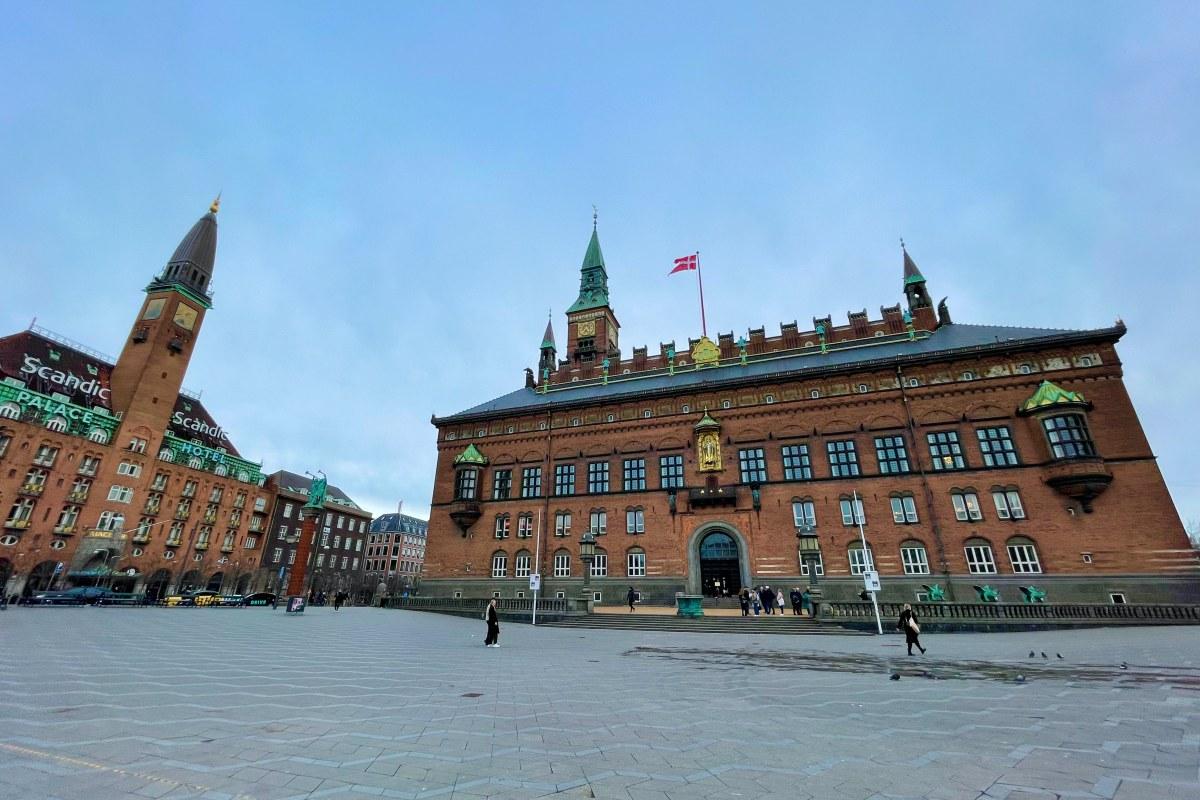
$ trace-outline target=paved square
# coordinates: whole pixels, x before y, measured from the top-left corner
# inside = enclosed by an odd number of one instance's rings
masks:
[[[898,637],[659,634],[504,625],[499,649],[483,648],[483,621],[401,611],[312,609],[298,620],[268,609],[47,609],[0,612],[0,797],[5,800],[165,798],[520,798],[548,796],[670,800],[674,798],[1008,798],[1110,798],[1121,800],[1200,797],[1200,633],[1194,627],[926,637],[930,655],[908,659]]]

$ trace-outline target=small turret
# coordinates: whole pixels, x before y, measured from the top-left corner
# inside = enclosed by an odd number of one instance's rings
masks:
[[[548,320],[540,347],[540,355],[538,369],[539,374],[545,374],[547,370],[553,373],[557,367],[556,344],[552,324],[552,320]]]

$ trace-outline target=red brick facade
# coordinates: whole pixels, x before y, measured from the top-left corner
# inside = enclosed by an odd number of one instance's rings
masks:
[[[605,602],[619,602],[629,584],[659,599],[703,591],[699,544],[712,530],[728,533],[738,542],[742,584],[803,585],[793,502],[811,502],[822,553],[826,598],[848,598],[861,590],[861,578],[851,575],[851,551],[859,546],[859,528],[843,521],[842,501],[857,493],[863,505],[866,538],[883,581],[883,599],[914,599],[923,585],[938,584],[955,599],[974,600],[980,584],[998,589],[1003,600],[1018,603],[1028,585],[1047,591],[1050,599],[1108,602],[1113,593],[1130,602],[1197,598],[1196,560],[1123,383],[1115,345],[1125,327],[1076,332],[955,325],[910,293],[911,324],[897,305],[872,322],[862,312],[835,329],[827,318],[805,333],[788,323],[770,340],[760,328],[737,344],[729,334],[719,337],[720,363],[707,369],[688,362],[689,351],[671,358],[667,344],[652,358],[635,348],[633,358],[581,364],[570,358],[538,385],[454,416],[437,419],[439,457],[432,502],[424,591],[429,594],[529,596],[528,580],[515,569],[527,556],[549,595],[580,591],[579,541],[597,510],[607,512],[607,529],[597,537],[597,550],[607,556],[607,574],[591,578]],[[695,427],[706,409],[720,425],[721,470],[700,472]],[[1052,451],[1048,416],[1065,425],[1080,421],[1096,452]],[[853,442],[859,474],[835,477],[828,448]],[[785,476],[783,448],[806,445],[812,477]],[[661,488],[660,460],[682,455],[685,488]],[[645,460],[645,489],[623,492],[624,462]],[[987,466],[980,433],[1009,440],[1015,455],[995,455]],[[741,475],[738,452],[761,450],[766,474]],[[589,463],[608,463],[609,492],[589,492]],[[540,495],[521,499],[523,469],[541,467]],[[885,471],[877,455],[877,438],[907,451]],[[946,469],[935,469],[932,445],[952,449],[954,433],[962,466],[950,454]],[[512,499],[492,499],[495,475],[510,470]],[[558,468],[574,468],[573,494],[555,496]],[[1041,388],[1064,395],[1042,407],[1021,409]],[[626,532],[629,510],[643,511],[644,533]],[[477,473],[474,497],[455,482],[464,470]],[[555,577],[555,554],[568,555],[570,577]],[[570,529],[557,536],[556,515],[570,513]],[[532,515],[533,536],[522,538],[521,515]],[[472,457],[455,466],[469,443],[487,464]],[[630,574],[629,553],[644,553],[644,575],[635,557]],[[929,573],[920,572],[922,548]]]

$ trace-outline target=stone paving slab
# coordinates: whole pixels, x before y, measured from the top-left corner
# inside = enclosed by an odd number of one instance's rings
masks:
[[[228,800],[416,798],[775,798],[830,800],[991,800],[1200,798],[1200,637],[1186,627],[927,636],[928,656],[908,658],[897,636],[869,637],[698,634],[552,628],[505,624],[499,649],[484,648],[482,622],[419,612],[311,609],[298,619],[270,609],[15,609],[0,616],[0,800],[135,800],[149,798]]]

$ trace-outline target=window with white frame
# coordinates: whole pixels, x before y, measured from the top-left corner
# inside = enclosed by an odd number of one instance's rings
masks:
[[[571,558],[569,553],[565,551],[560,551],[554,555],[553,563],[554,577],[570,577],[571,573]]]
[[[589,515],[589,530],[594,535],[605,535],[607,532],[607,515],[606,510],[592,510]]]
[[[591,577],[606,577],[608,574],[608,557],[605,552],[598,550],[594,553],[594,558],[591,565]]]
[[[1024,539],[1013,539],[1008,542],[1006,547],[1008,556],[1014,573],[1023,574],[1041,573],[1042,571],[1035,546],[1032,541]]]
[[[518,538],[530,538],[533,534],[533,516],[529,513],[523,513],[518,516],[518,529],[517,534]]]
[[[860,543],[855,543],[848,548],[848,552],[850,567],[850,571],[852,575],[860,576],[866,571],[875,569],[874,565],[873,554],[869,547],[864,550]]]
[[[840,499],[840,506],[843,525],[848,526],[853,526],[861,524],[866,525],[864,506],[861,499],[856,499],[844,497]]]
[[[526,551],[522,551],[516,555],[514,563],[514,576],[518,578],[526,578],[530,575],[531,567],[531,555]]]
[[[141,465],[131,462],[123,461],[118,464],[117,473],[118,475],[134,477],[138,477],[141,472]]]
[[[914,497],[910,495],[891,496],[890,503],[895,524],[914,524],[919,521]]]
[[[1025,518],[1025,514],[1019,493],[1016,489],[993,489],[992,494],[998,519],[1004,520],[1008,519],[1015,520]]]
[[[964,547],[964,551],[968,569],[971,574],[996,574],[996,569],[994,557],[990,544],[977,540],[973,540]]]
[[[977,521],[982,520],[982,513],[977,494],[973,491],[966,490],[952,492],[951,497],[956,519],[960,521]]]
[[[639,549],[634,549],[627,552],[627,577],[644,577],[646,573],[646,559],[645,552]]]
[[[806,556],[801,560],[800,573],[803,576],[810,576],[810,561],[815,569],[816,576],[824,576],[823,559],[822,553],[817,553],[815,557],[810,556]]]
[[[59,448],[43,444],[38,447],[33,460],[34,463],[43,466],[53,466],[59,452]]]
[[[283,551],[281,547],[274,548],[271,561],[274,563],[279,563],[281,560]]]
[[[814,502],[810,499],[793,499],[792,506],[794,523],[797,528],[816,528],[815,507]]]
[[[927,552],[923,544],[911,541],[901,544],[900,551],[904,574],[909,575],[929,575],[929,568]]]
[[[639,534],[645,532],[644,509],[628,509],[626,515],[626,529],[628,534]]]
[[[560,537],[569,536],[571,527],[571,514],[568,512],[560,512],[555,513],[555,535]]]
[[[509,537],[510,531],[510,516],[507,514],[500,514],[495,518],[494,535],[496,539],[505,539]]]
[[[98,530],[109,531],[122,531],[124,523],[124,515],[120,513],[105,510],[100,514],[97,526]]]
[[[503,552],[498,552],[493,555],[491,577],[494,578],[503,578],[507,577],[507,555]]]
[[[933,468],[936,471],[945,471],[965,469],[965,463],[957,430],[930,432],[926,436]]]

